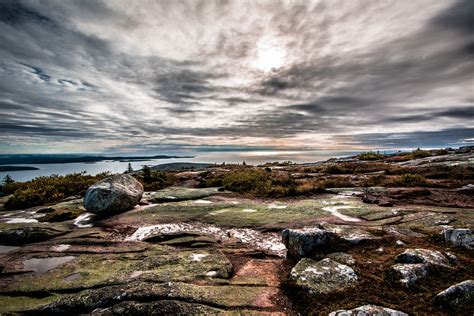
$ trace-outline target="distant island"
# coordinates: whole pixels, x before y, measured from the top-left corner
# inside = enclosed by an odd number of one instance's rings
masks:
[[[0,165],[34,164],[46,164],[69,163],[91,163],[108,160],[117,161],[143,161],[155,159],[187,158],[194,158],[194,156],[170,156],[166,155],[144,156],[104,156],[82,155],[63,155],[33,154],[14,154],[10,155],[0,155]],[[35,170],[33,169],[21,169],[24,170]],[[8,172],[12,170],[4,170]]]
[[[17,171],[35,170],[40,170],[39,168],[27,166],[16,166],[2,165],[4,166],[0,166],[0,172]]]

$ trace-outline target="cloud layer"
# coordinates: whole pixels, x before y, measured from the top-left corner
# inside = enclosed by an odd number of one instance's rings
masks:
[[[0,152],[55,151],[103,152],[167,148],[169,152],[188,146],[208,148],[267,148],[322,150],[346,150],[384,147],[393,148],[473,145],[474,131],[474,4],[471,0],[445,1],[418,0],[408,1],[236,1],[10,1],[0,1]]]

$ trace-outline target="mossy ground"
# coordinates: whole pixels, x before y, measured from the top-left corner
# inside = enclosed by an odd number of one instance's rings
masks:
[[[208,199],[209,203],[202,203],[202,200],[163,203],[149,207],[139,211],[134,211],[123,214],[121,218],[133,222],[159,223],[168,222],[196,221],[228,227],[259,227],[267,225],[282,225],[297,222],[304,223],[319,217],[327,217],[331,214],[323,209],[329,206],[339,206],[350,207],[346,213],[353,214],[368,214],[378,207],[362,203],[355,197],[340,199],[330,195],[316,199],[291,200],[279,201],[262,201],[246,199],[227,201]]]
[[[18,250],[0,255],[1,279],[0,312],[19,311],[37,308],[55,300],[49,312],[61,307],[65,313],[89,312],[99,307],[104,308],[127,304],[130,311],[171,300],[193,304],[188,310],[214,310],[247,314],[279,312],[326,315],[333,310],[352,308],[367,304],[377,304],[417,315],[463,314],[463,312],[444,310],[430,303],[433,296],[450,285],[472,277],[474,264],[472,251],[452,248],[435,238],[443,225],[439,223],[448,218],[451,225],[472,227],[474,214],[468,209],[419,206],[387,207],[361,203],[360,196],[347,196],[353,189],[339,190],[345,195],[323,194],[305,198],[257,199],[219,192],[216,188],[200,189],[170,188],[149,195],[160,201],[175,197],[151,206],[143,207],[95,222],[93,228],[76,228],[69,222],[64,223],[0,224],[0,230],[22,227],[57,227],[61,234],[49,236],[49,240],[27,245]],[[358,230],[368,230],[375,238],[357,245],[342,243],[321,251],[313,258],[320,261],[332,252],[341,251],[349,253],[356,261],[352,266],[359,277],[358,285],[333,294],[311,296],[286,282],[295,261],[267,255],[252,244],[239,241],[223,242],[202,234],[176,236],[142,242],[124,242],[138,227],[166,223],[208,223],[228,231],[232,228],[251,228],[259,232],[264,238],[286,227],[301,227],[319,224],[323,221],[330,221],[325,227],[345,229],[349,235]],[[456,271],[440,271],[424,281],[411,291],[396,287],[386,275],[395,258],[406,247],[419,247],[453,252],[460,260]],[[73,260],[42,274],[20,273],[23,260],[30,258],[46,258],[55,256],[76,256]],[[335,207],[339,213],[361,220],[357,222],[346,222],[328,211],[327,207]],[[401,239],[408,245],[404,247],[395,244],[396,239]],[[51,250],[66,244],[71,246],[65,250]],[[392,230],[402,232],[398,235],[392,234]],[[339,227],[333,224],[346,224]]]

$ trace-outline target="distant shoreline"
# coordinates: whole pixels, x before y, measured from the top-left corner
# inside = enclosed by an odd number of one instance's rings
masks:
[[[0,165],[9,165],[32,164],[49,164],[72,163],[91,163],[110,160],[111,161],[133,162],[140,161],[144,161],[156,159],[188,158],[194,158],[194,156],[170,156],[166,155],[144,156],[98,156],[64,155],[9,155],[0,157]],[[37,170],[37,168],[33,169],[17,169],[20,170]],[[10,170],[2,170],[5,171],[12,171]]]
[[[1,166],[0,167],[0,172],[18,171],[38,170],[40,170],[39,168],[27,166],[12,166],[6,165],[8,166],[3,165]]]

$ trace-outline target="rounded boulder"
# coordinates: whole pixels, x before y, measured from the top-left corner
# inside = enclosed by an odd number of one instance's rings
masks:
[[[133,177],[125,174],[108,177],[94,184],[87,189],[84,198],[83,203],[86,210],[93,213],[103,215],[108,215],[122,212],[130,209],[137,205],[141,199],[144,191],[142,184]]]

